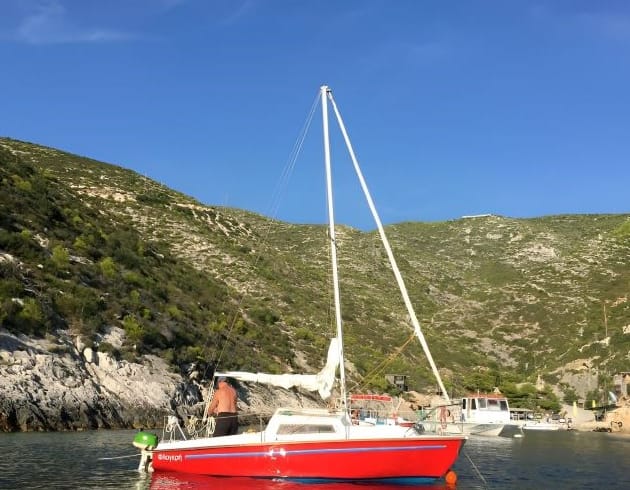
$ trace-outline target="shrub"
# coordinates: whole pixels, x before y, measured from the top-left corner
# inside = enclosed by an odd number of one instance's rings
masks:
[[[120,357],[120,351],[111,344],[107,342],[101,342],[98,346],[98,351],[108,354],[114,358],[117,359],[121,358]]]
[[[143,280],[140,274],[137,273],[133,271],[126,271],[123,275],[123,280],[128,284],[134,286],[143,286]]]
[[[123,327],[127,335],[129,342],[136,344],[140,343],[144,334],[144,330],[142,326],[133,315],[126,315],[123,319]]]
[[[571,387],[567,385],[563,385],[562,387],[563,397],[563,401],[567,404],[571,404],[578,401],[578,396],[575,390]]]
[[[112,279],[116,276],[117,268],[113,258],[111,257],[104,257],[99,263],[100,270],[104,277],[108,279]]]
[[[61,271],[66,270],[69,264],[69,253],[62,245],[58,245],[53,248],[51,259],[53,265],[57,271]]]

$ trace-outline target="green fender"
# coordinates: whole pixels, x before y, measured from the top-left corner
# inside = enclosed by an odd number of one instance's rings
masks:
[[[158,438],[155,434],[148,432],[140,431],[135,434],[133,441],[133,445],[137,448],[144,450],[149,450],[153,449],[157,446],[158,442]]]

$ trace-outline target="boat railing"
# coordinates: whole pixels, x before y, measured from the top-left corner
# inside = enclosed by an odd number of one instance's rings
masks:
[[[399,425],[413,427],[420,433],[433,433],[438,434],[443,433],[439,418],[435,418],[436,409],[434,408],[427,412],[417,412],[410,410],[395,412],[384,410],[376,410],[364,411],[364,415],[370,415],[369,422],[348,419],[348,424],[371,425]],[[189,415],[185,420],[175,415],[166,415],[164,419],[164,423],[160,440],[166,442],[181,441],[212,437],[215,429],[215,417],[199,417],[195,415]],[[261,413],[248,413],[239,413],[239,432],[259,432],[263,434],[273,413],[269,412]]]
[[[425,428],[429,432],[442,433],[446,428],[448,424],[455,424],[462,423],[461,416],[462,411],[460,402],[453,403],[447,403],[428,408],[429,409],[424,408],[417,411],[417,416],[418,420]]]
[[[215,429],[215,418],[211,416],[205,417],[199,417],[195,415],[190,415],[184,420],[175,415],[165,415],[162,431],[161,441],[170,442],[212,437]],[[269,412],[262,413],[240,413],[236,416],[239,420],[239,424],[242,432],[263,432],[267,424],[273,413]]]
[[[417,412],[410,410],[375,409],[371,408],[367,409],[363,408],[351,408],[350,412],[362,418],[368,417],[378,419],[390,419],[399,417],[407,420],[414,421],[418,420]]]
[[[457,418],[457,414],[461,413],[461,405],[458,401],[457,403],[447,403],[428,408],[422,408],[416,412],[418,420],[422,421],[429,420],[438,420],[442,417],[446,416],[450,422]]]

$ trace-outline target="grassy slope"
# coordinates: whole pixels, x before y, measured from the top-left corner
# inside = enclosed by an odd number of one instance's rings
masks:
[[[41,334],[63,325],[89,335],[111,324],[123,325],[143,351],[156,351],[179,365],[200,358],[215,362],[224,348],[221,366],[277,371],[320,367],[329,336],[333,333],[325,227],[282,224],[242,210],[207,206],[126,169],[31,144],[0,139],[2,219],[0,249],[18,258],[23,265],[0,263],[0,275],[3,327]],[[386,229],[437,365],[443,368],[449,386],[470,387],[478,370],[495,380],[532,381],[541,373],[553,380],[553,371],[580,359],[595,360],[604,370],[627,370],[630,336],[621,330],[630,323],[630,223],[628,215],[573,215],[520,220],[493,216],[436,223],[402,223]],[[383,385],[382,373],[408,373],[413,388],[431,385],[427,365],[417,341],[406,343],[412,331],[377,236],[340,226],[338,239],[347,352],[355,365],[350,374],[368,375],[374,385]],[[32,299],[41,310],[24,314],[12,298]],[[402,354],[377,370],[387,353],[405,344]],[[110,257],[116,270],[110,275],[103,272],[103,260]],[[598,342],[605,338],[604,304],[610,344]],[[119,355],[136,354],[131,343]],[[58,250],[65,250],[70,257],[65,264]]]

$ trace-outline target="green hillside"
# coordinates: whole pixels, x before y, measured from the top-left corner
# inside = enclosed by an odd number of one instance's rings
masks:
[[[54,336],[59,329],[68,329],[93,340],[111,324],[125,328],[128,339],[121,350],[105,345],[97,346],[129,360],[151,352],[168,359],[176,370],[195,360],[219,364],[222,369],[263,370],[273,372],[318,370],[323,364],[328,339],[334,334],[326,227],[285,224],[242,210],[205,205],[126,169],[32,144],[0,137],[0,325],[11,332],[37,336]],[[456,392],[536,380],[537,376],[557,385],[564,373],[575,371],[585,362],[604,373],[629,370],[630,332],[630,215],[572,215],[522,219],[488,216],[437,223],[402,223],[385,228],[429,344],[449,388]],[[351,378],[363,385],[386,390],[383,374],[398,373],[410,375],[410,389],[425,390],[435,386],[418,341],[408,341],[413,333],[377,234],[340,226],[338,232],[343,315]]]

